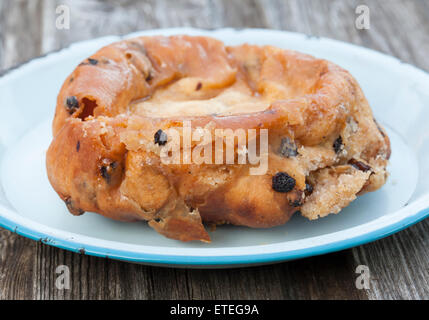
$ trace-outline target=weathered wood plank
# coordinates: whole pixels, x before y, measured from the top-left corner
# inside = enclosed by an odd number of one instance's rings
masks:
[[[378,241],[353,249],[353,253],[357,265],[361,264],[369,267],[371,274],[371,289],[367,291],[368,295],[370,299],[429,299],[429,237],[427,236],[429,228],[429,224],[427,220],[383,240]]]
[[[0,2],[0,70],[8,68],[41,54],[41,34],[40,30],[42,1],[38,0],[36,1],[4,1]],[[32,292],[35,278],[33,261],[36,256],[37,243],[28,239],[18,236],[0,228],[0,299],[23,299],[32,297]]]
[[[24,1],[5,1],[1,4],[0,21],[0,39],[2,52],[0,68],[7,68],[36,56],[42,54],[41,47],[41,28],[42,22],[41,18],[42,4],[42,0],[30,1]]]
[[[24,299],[32,297],[32,291],[34,283],[33,262],[36,252],[37,243],[28,239],[14,235],[13,235],[8,231],[0,229],[0,299]]]
[[[404,231],[382,240],[354,249],[353,253],[357,264],[363,264],[368,265],[375,279],[371,284],[371,289],[367,292],[370,299],[427,299],[429,295],[429,224],[426,220]],[[424,54],[429,48],[429,24],[427,18],[429,14],[427,3],[423,1],[397,1],[392,5],[385,3],[369,2],[371,13],[371,29],[364,32],[358,32],[356,39],[356,44],[368,45],[373,48],[395,56],[406,62],[414,64],[429,71],[429,58]]]
[[[141,266],[71,253],[23,238],[5,230],[0,230],[0,298],[19,299],[177,299],[316,299],[323,298],[332,299],[429,298],[429,248],[428,244],[429,224],[427,220],[391,237],[354,249],[318,257],[268,266],[227,270],[186,270]],[[296,31],[318,36],[325,36],[366,46],[390,54],[429,71],[429,60],[426,55],[429,48],[429,4],[424,1],[385,0],[381,1],[339,0],[326,1],[314,0],[187,0],[115,1],[77,0],[15,1],[5,0],[0,3],[0,70],[9,67],[45,52],[61,48],[73,42],[111,34],[125,34],[137,30],[164,27],[187,26],[206,28],[231,27],[263,27]],[[368,265],[373,276],[370,290],[364,291],[355,289],[355,267],[361,264]],[[58,4],[67,4],[71,9],[71,30],[57,30],[55,26],[55,9]],[[363,31],[355,28],[355,7],[360,4],[367,4],[371,11],[371,29]],[[59,290],[55,287],[56,269],[60,265],[69,265],[72,277],[70,290]]]

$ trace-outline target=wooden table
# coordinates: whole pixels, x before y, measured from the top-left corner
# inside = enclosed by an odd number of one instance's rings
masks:
[[[261,267],[221,270],[192,270],[150,267],[86,256],[62,250],[24,238],[6,230],[0,229],[0,299],[290,299],[429,299],[429,219],[385,239],[352,249],[326,255]],[[125,34],[138,30],[182,26],[205,28],[233,27],[237,28],[252,27],[280,29],[333,38],[372,48],[396,57],[429,71],[429,0],[393,0],[376,1],[352,0],[290,0],[182,0],[177,1],[158,0],[146,1],[30,0],[26,1],[0,0],[0,71],[47,52],[64,47],[73,42],[113,34]],[[68,265],[72,276],[70,290],[59,290],[55,287],[56,269],[57,265]],[[370,290],[358,290],[355,285],[356,276],[355,270],[358,265],[367,265],[372,273]],[[70,30],[59,30],[55,28],[56,8],[60,4],[68,5],[71,11]],[[365,3],[370,9],[370,30],[359,30],[355,27],[356,7]]]

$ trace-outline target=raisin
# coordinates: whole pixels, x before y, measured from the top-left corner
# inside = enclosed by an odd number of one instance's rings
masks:
[[[76,151],[79,152],[80,148],[80,141],[78,141],[76,147]]]
[[[283,138],[281,141],[280,150],[279,148],[279,153],[283,156],[287,158],[292,157],[294,157],[298,155],[297,147],[295,143],[288,138]]]
[[[71,206],[72,205],[72,201],[70,197],[67,197],[64,201],[67,207]]]
[[[92,58],[88,58],[88,62],[92,65],[97,65],[98,64],[98,60]]]
[[[305,195],[308,196],[312,194],[313,192],[313,186],[311,184],[307,183],[306,182],[306,187],[304,191]]]
[[[100,173],[103,178],[109,183],[110,182],[110,178],[111,178],[109,173],[108,172],[108,166],[102,166],[100,169]]]
[[[202,83],[200,82],[198,82],[196,86],[195,90],[198,91],[202,88]]]
[[[285,193],[291,191],[295,187],[296,183],[295,179],[288,175],[287,173],[283,172],[278,172],[272,179],[272,187],[274,191]]]
[[[155,133],[154,138],[154,143],[160,145],[165,145],[167,142],[167,134],[160,129]]]
[[[79,208],[74,207],[72,199],[69,197],[68,197],[64,199],[66,206],[70,212],[74,215],[81,215],[86,212],[85,211]]]
[[[366,172],[372,169],[371,168],[371,167],[365,163],[364,162],[353,159],[352,158],[349,162],[353,167],[361,171]]]
[[[298,207],[302,205],[301,201],[299,200],[295,200],[291,202],[290,201],[290,205],[293,207]]]
[[[79,107],[79,102],[76,96],[68,96],[66,100],[66,108],[70,114],[73,114]]]
[[[100,172],[101,176],[105,179],[108,184],[111,182],[111,176],[113,172],[117,167],[117,163],[114,161],[107,165],[102,165],[100,168]]]
[[[337,153],[337,154],[341,151],[343,147],[343,144],[342,137],[340,136],[334,141],[333,146],[335,153]]]
[[[147,83],[148,82],[151,81],[153,78],[153,76],[151,72],[149,72],[145,79]]]

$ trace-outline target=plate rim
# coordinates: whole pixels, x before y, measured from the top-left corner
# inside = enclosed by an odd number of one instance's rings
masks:
[[[340,251],[374,241],[391,235],[425,219],[429,216],[429,207],[420,210],[413,215],[407,215],[394,223],[381,228],[376,228],[369,232],[349,238],[314,246],[292,250],[254,254],[232,255],[190,255],[160,254],[118,249],[113,249],[99,245],[83,244],[77,238],[96,239],[91,237],[78,235],[75,240],[73,236],[65,237],[55,236],[53,231],[58,230],[19,216],[17,220],[25,220],[21,223],[17,223],[3,216],[4,211],[11,211],[12,215],[18,215],[4,206],[0,206],[0,226],[19,235],[59,248],[82,254],[136,263],[151,264],[163,266],[191,266],[204,267],[239,266],[281,262]],[[187,250],[200,251],[219,250],[219,248],[191,248]],[[360,227],[372,224],[383,217],[359,226]],[[249,246],[248,247],[269,247],[274,245]],[[408,207],[395,212],[410,211]],[[59,230],[60,234],[75,234]],[[105,243],[114,243],[114,241],[101,240]],[[425,197],[422,201],[429,202],[429,197]],[[141,245],[131,245],[131,247],[146,247]],[[247,247],[235,247],[242,249]],[[34,227],[27,226],[27,223]],[[340,232],[350,230],[346,229]]]
[[[369,231],[360,234],[334,241],[291,250],[284,250],[250,254],[211,255],[175,254],[162,254],[133,250],[113,249],[105,246],[90,244],[78,239],[89,240],[108,244],[118,242],[90,237],[53,228],[21,216],[15,211],[0,205],[0,226],[25,237],[57,247],[75,252],[96,256],[131,262],[169,266],[175,265],[182,266],[195,266],[199,267],[210,266],[216,267],[223,266],[249,265],[278,262],[318,255],[346,249],[383,238],[406,228],[424,219],[429,216],[429,193],[407,206],[364,224],[329,234],[344,233],[351,229],[367,227]],[[390,60],[390,63],[396,63],[398,67],[410,68],[417,77],[429,78],[429,73],[393,57],[369,48],[359,46],[354,44],[322,37],[313,37],[300,33],[279,30],[246,28],[237,30],[238,29],[227,28],[208,30],[193,28],[168,28],[166,29],[154,29],[135,32],[122,36],[107,36],[78,42],[66,47],[35,58],[15,67],[6,70],[0,74],[0,85],[6,82],[8,78],[18,74],[56,55],[60,55],[65,50],[81,47],[87,43],[97,41],[101,42],[126,38],[147,34],[172,34],[176,33],[201,34],[216,36],[217,33],[228,33],[257,32],[285,35],[291,37],[298,37],[308,41],[323,41],[336,44],[352,50],[362,50],[379,59]],[[226,249],[240,249],[260,247],[261,248],[277,247],[287,242],[281,242],[276,244],[255,246],[241,246]],[[178,251],[216,251],[222,248],[186,248]],[[386,216],[397,219],[394,223],[388,223],[381,228],[377,226],[382,220],[386,220]],[[149,246],[137,245],[129,245],[128,247],[150,248]],[[327,236],[326,235],[302,239],[307,240]],[[8,148],[0,159],[2,163]],[[159,251],[166,247],[156,247]],[[179,248],[167,247],[171,250]]]

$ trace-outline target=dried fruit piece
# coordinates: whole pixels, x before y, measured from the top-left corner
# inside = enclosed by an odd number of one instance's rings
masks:
[[[287,137],[281,140],[281,144],[280,146],[279,153],[283,156],[288,158],[290,157],[294,157],[298,155],[297,147],[295,143]]]
[[[76,208],[73,204],[72,198],[68,197],[64,199],[66,206],[70,212],[74,215],[81,215],[86,212],[85,211],[79,208]]]
[[[73,114],[79,107],[79,102],[76,96],[68,96],[66,100],[66,108],[70,114]]]
[[[371,170],[371,167],[365,163],[364,162],[353,159],[352,158],[349,162],[349,164],[350,164],[357,169],[364,172]]]
[[[100,172],[101,176],[105,179],[108,184],[111,182],[111,177],[113,173],[113,172],[117,167],[117,163],[114,161],[109,164],[103,165],[100,168]],[[105,160],[104,162],[106,162]]]
[[[334,142],[333,147],[336,154],[337,152],[337,154],[342,150],[343,146],[343,141],[341,136],[339,136]]]
[[[302,205],[301,201],[299,200],[295,200],[291,202],[290,201],[290,205],[293,207],[298,207]]]
[[[146,81],[147,82],[151,81],[153,78],[153,76],[151,72],[149,70],[149,72],[146,77],[145,79]]]
[[[161,146],[166,144],[167,142],[167,134],[160,129],[155,133],[154,138],[154,143],[159,145]]]
[[[313,186],[311,184],[307,183],[306,182],[306,187],[304,191],[305,195],[308,196],[312,194],[313,192]]]
[[[92,65],[97,65],[98,64],[98,60],[92,58],[88,58],[88,62]]]
[[[285,193],[291,191],[295,187],[296,183],[295,179],[288,175],[287,173],[283,172],[278,172],[272,179],[272,189],[278,192],[281,192]]]

